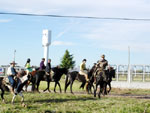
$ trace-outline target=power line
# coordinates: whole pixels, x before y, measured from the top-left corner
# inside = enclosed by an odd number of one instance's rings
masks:
[[[65,18],[73,18],[88,19],[95,19],[110,20],[119,20],[134,21],[150,21],[150,19],[149,18],[145,19],[147,18],[127,18],[113,17],[98,17],[84,16],[71,16],[57,15],[50,15],[38,14],[24,13],[14,13],[4,12],[0,12],[0,15],[16,15],[31,16],[45,16],[50,17]]]

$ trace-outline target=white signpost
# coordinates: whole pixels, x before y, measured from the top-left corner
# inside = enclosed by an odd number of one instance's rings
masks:
[[[44,53],[45,63],[46,66],[49,56],[49,47],[51,43],[51,31],[47,30],[43,30],[42,44],[44,49]]]

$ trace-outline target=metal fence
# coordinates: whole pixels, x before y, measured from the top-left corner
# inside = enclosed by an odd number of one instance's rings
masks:
[[[116,69],[116,78],[112,80],[117,81],[123,81],[134,82],[138,81],[145,82],[150,82],[150,65],[130,65],[130,69],[128,65],[110,65],[115,68],[113,69]]]
[[[116,77],[112,80],[117,81],[121,81],[136,82],[136,81],[143,82],[150,82],[150,65],[130,65],[130,70],[128,65],[112,65],[110,66],[114,67],[115,70],[116,68]],[[7,72],[8,67],[0,67],[0,76],[5,76]],[[17,66],[19,67],[15,67],[16,70],[20,70],[24,68]],[[78,70],[77,68],[76,70]]]
[[[6,76],[7,74],[8,67],[0,67],[0,76]],[[23,68],[18,66],[14,68],[17,70],[15,71],[20,71],[21,70],[25,68]]]

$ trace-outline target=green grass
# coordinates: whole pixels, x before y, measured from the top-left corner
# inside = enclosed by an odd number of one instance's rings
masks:
[[[69,93],[69,88],[66,94],[62,93],[53,93],[52,89],[53,89],[54,84],[51,84],[51,93],[24,93],[25,99],[25,104],[27,104],[27,107],[22,107],[20,103],[20,99],[19,95],[16,99],[14,105],[10,104],[12,97],[11,93],[6,93],[5,98],[7,102],[8,103],[4,104],[0,101],[0,113],[44,113],[47,111],[54,113],[143,113],[145,110],[145,113],[150,113],[150,100],[146,99],[141,99],[124,97],[120,97],[102,96],[102,98],[101,99],[95,98],[91,95],[84,93],[85,91],[79,89],[80,83],[76,81],[74,85],[73,86],[73,91],[76,92],[81,92],[79,93],[75,93],[74,95]],[[111,94],[131,94],[146,95],[150,94],[150,90],[141,90],[121,89],[114,89],[113,87]],[[46,88],[46,82],[42,82],[40,86],[40,90]],[[64,80],[62,80],[61,83],[62,89],[64,89]],[[57,87],[57,92],[59,92],[58,89]]]

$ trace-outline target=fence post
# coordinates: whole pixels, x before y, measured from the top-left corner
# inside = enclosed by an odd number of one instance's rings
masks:
[[[119,79],[119,74],[118,76],[119,72],[119,68],[118,70],[119,66],[117,64],[117,76],[116,80],[118,83]]]
[[[131,83],[131,75],[130,64],[128,66],[128,82]]]
[[[145,66],[143,64],[142,68],[143,66],[143,82],[145,82]]]

